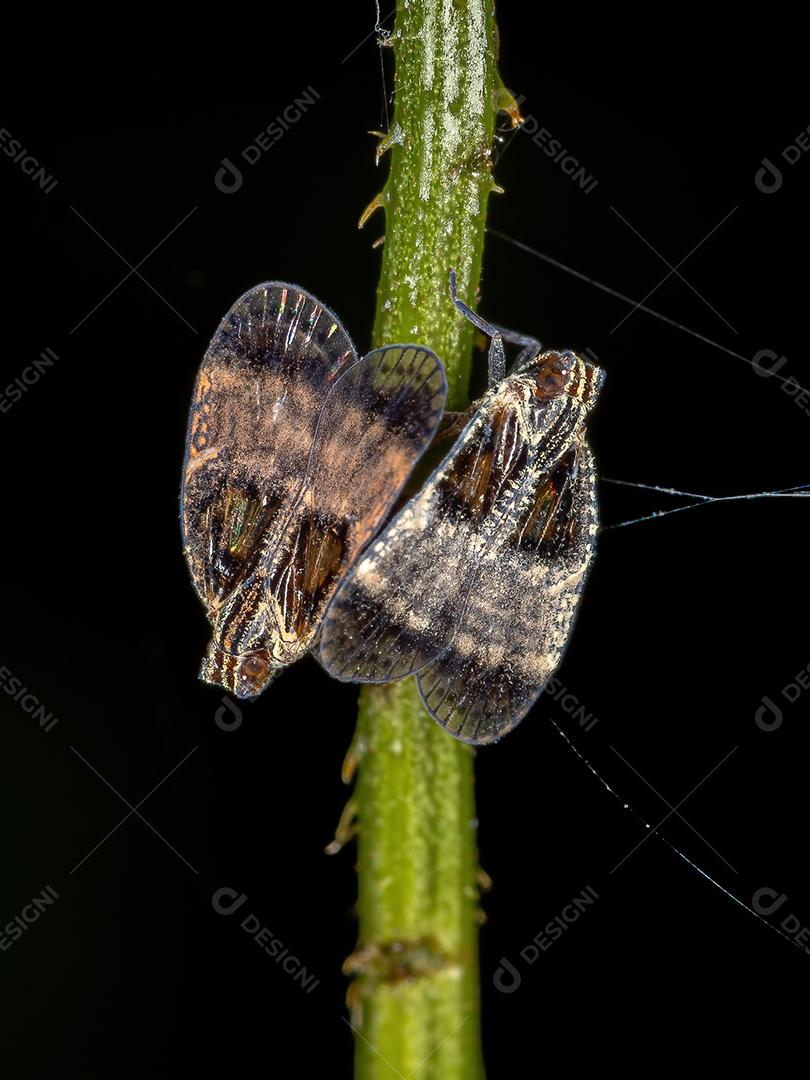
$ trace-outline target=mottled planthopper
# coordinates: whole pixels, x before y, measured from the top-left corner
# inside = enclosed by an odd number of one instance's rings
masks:
[[[416,345],[389,345],[360,358],[336,316],[302,288],[282,282],[268,282],[246,292],[224,317],[208,348],[197,377],[189,419],[181,496],[183,547],[195,587],[205,607],[213,634],[199,677],[245,698],[258,696],[282,668],[298,660],[311,648],[336,587],[380,526],[440,422],[448,390],[442,364],[432,351]]]
[[[423,701],[434,719],[460,740],[478,744],[495,741],[519,723],[557,667],[569,639],[585,578],[593,557],[598,527],[594,464],[584,426],[604,379],[602,370],[570,351],[544,351],[538,341],[501,329],[480,318],[458,299],[451,273],[451,291],[458,310],[490,337],[490,386],[454,446],[423,487],[390,522],[343,581],[329,609],[318,646],[319,659],[329,673],[344,681],[387,682],[415,674]],[[511,373],[506,377],[503,338],[524,346]]]

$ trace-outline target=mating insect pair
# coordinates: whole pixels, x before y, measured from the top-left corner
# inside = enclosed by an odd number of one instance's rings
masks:
[[[238,300],[216,332],[198,374],[188,431],[182,496],[184,548],[195,586],[206,607],[214,635],[200,677],[246,698],[258,695],[281,669],[312,649],[327,671],[342,681],[389,682],[414,674],[429,713],[455,737],[476,744],[497,740],[521,720],[559,663],[570,632],[598,530],[593,460],[585,438],[585,419],[603,381],[601,370],[571,352],[543,352],[538,341],[503,330],[481,319],[457,298],[451,273],[452,296],[459,311],[490,337],[490,391],[480,400],[454,446],[423,487],[386,526],[384,521],[418,459],[430,444],[442,418],[447,389],[441,360],[419,345],[389,345],[360,359],[337,317],[302,289],[279,282],[258,286]],[[504,339],[524,346],[512,372],[505,376]]]

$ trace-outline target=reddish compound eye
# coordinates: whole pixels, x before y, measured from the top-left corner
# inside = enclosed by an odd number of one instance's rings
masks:
[[[267,673],[269,666],[266,660],[259,656],[249,656],[242,664],[240,669],[242,676],[252,680],[263,676]]]
[[[555,397],[562,393],[566,385],[570,364],[566,362],[566,358],[557,354],[550,354],[541,364],[537,373],[535,395],[545,399]]]

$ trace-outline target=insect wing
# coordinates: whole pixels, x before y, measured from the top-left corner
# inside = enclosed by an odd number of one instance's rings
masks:
[[[288,663],[309,647],[340,580],[379,527],[403,487],[412,468],[431,441],[443,413],[447,390],[443,365],[433,352],[419,346],[395,345],[376,350],[344,371],[332,386],[318,421],[303,491],[292,509],[289,525],[276,549],[268,554],[266,574],[269,607],[277,623],[275,657]]]
[[[568,398],[539,408],[497,391],[487,397],[451,452],[424,487],[371,546],[338,591],[324,624],[318,653],[329,674],[346,681],[384,682],[415,674],[429,713],[456,738],[480,744],[497,740],[520,721],[559,662],[568,638],[587,569],[592,556],[597,525],[593,460],[580,432],[581,412]]]
[[[274,528],[283,527],[290,502],[297,496],[306,469],[325,393],[346,367],[358,360],[353,344],[335,315],[306,291],[287,283],[271,282],[254,287],[237,300],[220,325],[207,350],[196,381],[188,427],[181,499],[184,549],[194,585],[211,615],[253,567]]]
[[[501,534],[477,563],[475,580],[452,640],[442,655],[420,670],[416,678],[424,703],[436,721],[461,740],[478,744],[494,742],[516,726],[528,711],[559,664],[569,638],[587,570],[593,554],[597,517],[593,460],[588,448],[583,442],[567,451],[551,472],[538,477],[530,499],[518,498]]]

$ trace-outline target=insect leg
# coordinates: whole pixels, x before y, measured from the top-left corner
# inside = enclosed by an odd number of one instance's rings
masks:
[[[459,313],[485,334],[491,338],[490,348],[488,357],[489,385],[493,386],[504,378],[506,369],[506,360],[503,342],[506,341],[523,346],[525,352],[532,350],[534,355],[541,350],[541,343],[531,336],[518,333],[486,320],[476,313],[458,297],[457,291],[455,269],[450,269],[450,288],[452,300]]]
[[[490,388],[496,385],[505,378],[506,370],[506,357],[502,338],[499,333],[495,333],[492,337],[488,353],[488,384]]]

